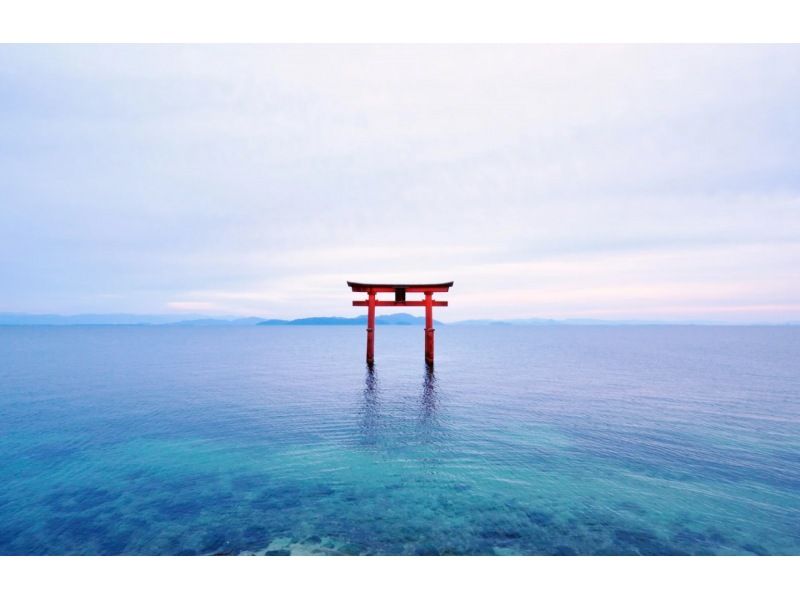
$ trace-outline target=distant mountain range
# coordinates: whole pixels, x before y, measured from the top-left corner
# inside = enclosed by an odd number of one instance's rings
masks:
[[[260,323],[264,318],[253,317],[249,318],[211,318],[207,316],[197,314],[183,315],[147,315],[125,314],[92,314],[70,315],[37,314],[0,313],[0,325],[50,325],[54,326],[89,325],[170,325],[191,326],[254,325]]]
[[[734,323],[709,321],[669,321],[647,320],[608,320],[583,318],[579,319],[552,319],[529,318],[525,319],[492,320],[488,319],[464,320],[453,324],[474,326],[497,325],[536,326],[570,325],[575,326],[611,325],[619,326],[635,325],[735,325]]]
[[[0,313],[0,326],[31,325],[72,326],[124,326],[151,325],[197,327],[222,326],[342,326],[354,325],[366,326],[366,314],[353,317],[311,317],[288,320],[282,319],[266,319],[258,317],[211,317],[198,314],[182,315],[89,314],[71,315]],[[501,320],[483,319],[466,320],[446,323],[447,325],[476,326],[543,326],[566,325],[580,326],[605,325],[736,325],[728,322],[700,321],[686,321],[670,322],[650,320],[548,319],[530,318]],[[424,317],[403,313],[376,315],[376,325],[391,325],[423,326],[425,321]],[[785,322],[777,325],[800,325],[800,322]],[[446,324],[435,320],[436,325]],[[748,323],[753,326],[759,323]]]
[[[290,320],[283,320],[277,319],[265,320],[258,323],[261,326],[279,326],[283,325],[302,326],[316,325],[327,326],[354,325],[366,325],[367,321],[367,315],[361,315],[350,318],[338,317],[313,317]],[[376,315],[376,324],[385,325],[425,325],[425,318],[405,313],[396,313],[398,314]],[[435,325],[443,324],[440,321],[434,320]]]
[[[229,317],[215,318],[201,315],[179,316],[157,315],[109,314],[89,314],[68,316],[47,314],[43,315],[0,313],[0,325],[48,325],[52,326],[121,325],[135,326],[140,325],[181,326],[197,327],[210,326],[317,326],[366,325],[367,315],[361,315],[349,318],[341,317],[312,317],[289,320],[281,319],[266,319],[257,317],[239,318]],[[424,325],[425,318],[405,313],[376,315],[376,323],[382,325]],[[434,320],[434,324],[441,325],[440,321]]]

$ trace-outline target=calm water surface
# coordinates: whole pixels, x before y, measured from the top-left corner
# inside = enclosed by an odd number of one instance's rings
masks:
[[[377,364],[372,372],[363,365],[364,331],[359,327],[176,328],[172,327],[0,327],[0,554],[800,554],[800,327],[438,327],[435,373],[422,364],[422,329],[386,326],[377,330]]]

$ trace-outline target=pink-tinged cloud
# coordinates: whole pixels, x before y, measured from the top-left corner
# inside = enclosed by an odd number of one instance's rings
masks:
[[[586,316],[677,319],[796,320],[800,293],[800,120],[800,46],[270,46],[264,47],[0,46],[0,312],[195,312],[288,317],[352,314],[345,279],[456,280],[445,319]]]

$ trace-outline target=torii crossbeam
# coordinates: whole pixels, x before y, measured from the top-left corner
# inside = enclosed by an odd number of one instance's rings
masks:
[[[359,300],[353,301],[353,306],[368,306],[366,362],[372,366],[374,362],[375,307],[416,306],[424,306],[426,315],[425,338],[425,360],[427,364],[433,365],[434,359],[434,348],[433,307],[444,307],[448,305],[447,301],[433,301],[433,292],[448,292],[453,282],[422,284],[407,284],[361,283],[347,281],[353,292],[367,292],[367,300]],[[377,293],[394,293],[394,301],[380,300],[376,299]],[[424,300],[406,300],[406,293],[424,293]]]

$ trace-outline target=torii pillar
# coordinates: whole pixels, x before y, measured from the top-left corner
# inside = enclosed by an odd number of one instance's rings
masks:
[[[374,364],[375,307],[418,306],[425,307],[425,360],[428,365],[433,365],[434,359],[434,344],[433,307],[443,307],[448,305],[448,301],[437,301],[433,299],[433,293],[440,292],[448,292],[453,282],[426,284],[394,284],[372,283],[359,283],[347,281],[353,292],[367,292],[367,301],[361,300],[353,301],[354,306],[368,306],[367,325],[367,337],[366,360],[369,365]],[[407,301],[405,295],[410,292],[424,294],[424,300]],[[395,294],[394,300],[378,300],[376,296],[379,292]]]

